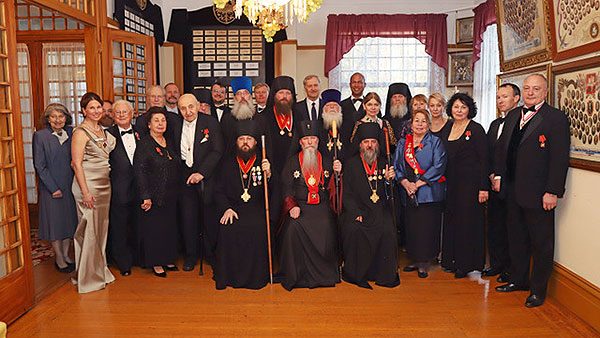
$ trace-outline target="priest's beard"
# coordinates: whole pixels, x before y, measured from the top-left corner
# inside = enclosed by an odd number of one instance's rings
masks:
[[[256,154],[256,144],[255,146],[250,148],[247,144],[243,144],[241,148],[239,146],[237,149],[237,156],[241,158],[244,161],[248,161],[252,156]]]
[[[317,151],[315,147],[311,146],[308,146],[302,149],[303,155],[302,172],[304,173],[315,172],[318,170],[318,166]]]
[[[330,129],[333,121],[336,121],[336,125],[338,129],[342,124],[343,116],[341,112],[334,112],[336,111],[327,112],[323,111],[322,115],[324,128],[327,130]]]
[[[372,165],[377,158],[379,154],[379,149],[378,145],[376,145],[370,148],[361,148],[361,154],[363,158],[367,163],[367,164]]]
[[[402,118],[407,114],[408,110],[408,108],[406,104],[395,104],[397,105],[392,105],[390,108],[390,115],[394,118]]]
[[[291,101],[281,101],[275,100],[275,107],[276,111],[278,114],[287,115],[291,115],[292,109],[292,105]]]
[[[238,120],[245,120],[250,119],[254,116],[255,107],[253,102],[249,101],[242,100],[241,103],[234,99],[234,102],[233,107],[231,112],[233,117]]]

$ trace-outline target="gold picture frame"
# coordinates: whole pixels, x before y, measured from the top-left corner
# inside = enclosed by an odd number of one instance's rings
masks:
[[[474,31],[474,17],[466,17],[464,18],[460,18],[456,19],[456,44],[473,43],[474,37],[473,39]]]
[[[467,51],[448,52],[448,59],[447,84],[448,87],[461,86],[473,86],[473,77],[472,58],[473,50],[465,50]]]
[[[511,83],[516,85],[522,90],[524,79],[528,76],[534,74],[539,74],[544,76],[548,81],[548,89],[552,88],[551,86],[552,66],[549,62],[548,64],[540,65],[524,69],[520,69],[502,73],[497,75],[496,78],[497,88],[506,83]],[[549,90],[548,96],[546,99],[549,103],[553,103],[551,101],[552,97]],[[522,95],[518,105],[523,105]]]
[[[531,66],[551,59],[552,55],[553,43],[549,3],[550,0],[496,0],[496,8],[501,70],[506,71]]]
[[[553,45],[554,61],[563,60],[594,52],[600,50],[600,2],[596,1],[588,2],[579,6],[569,6],[565,1],[555,0],[550,1],[551,8],[550,13],[554,43]]]

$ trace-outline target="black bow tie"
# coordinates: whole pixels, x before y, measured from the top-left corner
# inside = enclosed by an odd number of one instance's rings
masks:
[[[361,98],[352,98],[352,103],[355,104],[357,102],[361,102],[364,100]]]
[[[57,136],[62,136],[63,132],[62,131],[59,131],[55,132]]]
[[[535,112],[536,110],[535,105],[532,106],[528,108],[524,107],[523,108],[523,112],[526,113],[530,111]]]
[[[122,136],[126,134],[133,134],[133,130],[131,129],[127,129],[129,130],[121,131],[120,134]]]

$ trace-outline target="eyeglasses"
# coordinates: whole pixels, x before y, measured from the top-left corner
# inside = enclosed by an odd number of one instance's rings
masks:
[[[130,112],[126,110],[117,110],[119,111],[114,111],[114,115],[121,116],[126,116],[131,113]]]

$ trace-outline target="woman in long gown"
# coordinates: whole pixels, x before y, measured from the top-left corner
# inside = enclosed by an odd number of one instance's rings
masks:
[[[164,135],[167,128],[166,112],[163,108],[153,107],[146,112],[149,134],[143,137],[137,145],[134,157],[134,171],[139,190],[139,194],[142,201],[141,205],[142,213],[140,217],[141,260],[143,266],[152,267],[156,277],[167,277],[166,270],[174,271],[178,270],[174,264],[177,257],[177,197],[180,190],[181,161],[174,148]]]
[[[71,189],[73,181],[73,171],[71,167],[71,156],[72,118],[67,108],[59,103],[52,103],[47,106],[44,113],[47,128],[36,131],[33,136],[33,158],[34,166],[40,182],[39,189],[39,239],[51,241],[55,256],[55,266],[59,272],[68,273],[73,271],[75,267],[74,261],[69,257],[69,251],[77,223],[77,213],[74,199]]]
[[[446,173],[447,181],[447,195],[442,238],[442,268],[448,272],[454,272],[456,278],[464,278],[470,272],[475,270],[482,271],[484,263],[484,222],[483,203],[487,202],[489,185],[488,172],[488,152],[487,137],[482,126],[471,119],[476,116],[477,110],[475,103],[469,95],[462,93],[457,93],[452,96],[447,105],[447,114],[452,115],[453,120],[446,123],[439,136],[444,142],[448,156]]]
[[[109,220],[109,210],[111,193],[109,155],[116,145],[116,139],[99,125],[99,120],[103,117],[102,100],[96,93],[88,92],[81,98],[81,106],[85,119],[73,133],[72,148],[72,166],[74,170],[76,179],[73,183],[72,188],[76,203],[79,222],[74,236],[77,276],[76,281],[80,294],[102,289],[115,279],[107,266],[107,261],[105,253]]]

